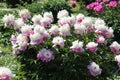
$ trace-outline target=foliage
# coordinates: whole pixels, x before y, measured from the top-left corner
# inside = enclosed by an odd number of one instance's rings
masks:
[[[22,7],[25,3],[29,4],[37,0],[15,0],[17,1],[10,0],[6,0],[6,2],[9,7],[13,7],[13,8],[18,6],[16,5],[22,5]]]
[[[30,12],[34,14],[34,13],[37,14],[44,14],[42,13],[47,12],[51,11],[53,13],[54,17],[54,22],[57,22],[57,13],[61,10],[66,9],[69,13],[73,12],[71,10],[70,4],[69,6],[69,3],[64,0],[46,0],[42,3],[38,2],[37,3],[33,3],[25,7],[30,10]]]

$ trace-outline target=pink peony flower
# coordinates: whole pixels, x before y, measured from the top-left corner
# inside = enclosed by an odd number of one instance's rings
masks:
[[[94,7],[94,11],[97,13],[99,13],[103,11],[103,6],[100,4]]]
[[[106,42],[104,37],[102,36],[98,36],[96,39],[98,43],[105,43]]]
[[[103,2],[109,2],[111,0],[103,0]]]
[[[0,75],[0,80],[10,80],[9,76],[5,75]]]
[[[64,45],[65,40],[61,37],[59,36],[57,36],[53,38],[52,42],[54,45],[53,46],[59,45],[60,47],[64,47],[65,43]]]
[[[72,42],[72,46],[69,48],[73,50],[72,51],[79,53],[80,51],[80,53],[84,51],[83,46],[83,42],[79,42],[77,39],[76,41]]]
[[[117,1],[110,1],[108,5],[110,7],[116,7],[117,5]]]
[[[118,1],[118,5],[120,6],[120,0]]]
[[[49,61],[54,60],[55,57],[53,52],[51,50],[43,49],[37,54],[37,58],[43,61],[44,62],[51,62]]]
[[[119,54],[120,52],[120,44],[115,41],[110,45],[110,47],[111,51],[117,54]]]
[[[86,67],[88,68],[91,75],[96,76],[101,74],[102,70],[103,69],[100,69],[99,65],[94,62],[92,62]]]
[[[92,2],[91,4],[87,5],[86,9],[87,8],[88,9],[92,9],[96,6],[99,5],[99,2]]]
[[[120,66],[120,55],[116,55],[115,57],[115,61],[119,62],[118,63],[119,68]]]
[[[95,52],[97,49],[98,43],[92,42],[90,42],[86,45],[87,49],[88,49],[92,52]]]

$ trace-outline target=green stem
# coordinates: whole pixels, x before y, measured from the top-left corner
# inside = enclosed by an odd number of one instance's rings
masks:
[[[112,74],[111,78],[120,71],[120,67],[119,69],[117,69],[115,73]]]

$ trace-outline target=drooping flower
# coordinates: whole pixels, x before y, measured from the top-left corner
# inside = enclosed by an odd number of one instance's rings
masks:
[[[120,66],[120,55],[116,55],[115,57],[115,61],[119,62],[118,63],[119,68]]]
[[[111,51],[117,54],[119,54],[120,52],[120,44],[118,42],[114,41],[110,46]]]
[[[11,78],[15,77],[15,73],[14,75],[11,70],[8,68],[4,67],[0,67],[0,80],[11,80]]]
[[[19,11],[19,15],[22,19],[24,22],[30,18],[30,12],[26,9],[21,10]]]
[[[102,71],[102,69],[100,69],[99,65],[94,62],[92,62],[86,67],[88,68],[91,75],[94,76],[100,75]]]
[[[53,51],[45,49],[43,49],[37,54],[37,58],[43,61],[44,62],[51,62],[49,61],[54,60],[55,56],[53,52]]]
[[[70,26],[68,25],[62,25],[64,26],[60,26],[59,30],[59,34],[62,36],[70,36],[71,35],[70,30]]]
[[[95,52],[97,49],[98,43],[93,42],[89,42],[86,46],[86,48],[90,50],[91,52]]]
[[[72,51],[79,53],[80,51],[80,53],[84,51],[83,46],[83,42],[77,40],[73,42],[72,41],[72,46],[69,48],[73,50]]]
[[[65,43],[64,45],[65,40],[61,37],[59,36],[57,36],[53,38],[52,42],[54,45],[52,46],[56,46],[59,45],[60,47],[64,47]]]
[[[97,42],[100,43],[105,43],[106,42],[104,36],[98,36],[96,39]]]
[[[15,21],[14,15],[10,14],[6,15],[5,14],[2,20],[5,24],[5,27],[9,27],[14,25]]]
[[[34,24],[39,24],[40,25],[41,24],[40,19],[41,21],[42,17],[41,15],[35,15],[32,17],[32,22],[33,20]]]
[[[69,15],[69,14],[67,10],[62,10],[58,12],[57,18],[60,19],[64,17],[68,17]]]

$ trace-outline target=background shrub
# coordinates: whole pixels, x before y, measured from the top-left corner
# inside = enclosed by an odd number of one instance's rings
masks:
[[[53,14],[54,18],[54,22],[58,21],[57,20],[57,13],[61,10],[66,9],[69,13],[73,12],[71,10],[71,8],[68,2],[64,0],[46,0],[42,3],[33,3],[25,7],[28,9],[29,9],[32,14],[36,13],[39,14],[44,14],[42,13],[49,11],[47,12],[51,11]]]
[[[16,1],[10,0],[6,0],[6,2],[9,8],[10,7],[17,7],[17,5],[22,5],[22,6],[26,3],[30,4],[31,3],[37,0],[14,0]]]

